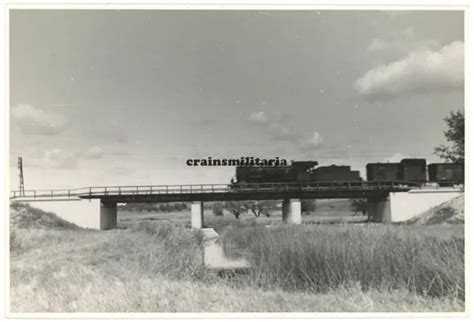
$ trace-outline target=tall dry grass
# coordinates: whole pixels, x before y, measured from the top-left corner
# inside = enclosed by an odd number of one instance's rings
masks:
[[[56,215],[52,213],[43,211],[25,204],[14,202],[10,206],[10,241],[9,243],[10,251],[21,251],[28,247],[28,239],[26,238],[24,233],[19,235],[17,231],[28,231],[34,229],[39,229],[72,230],[81,229],[76,225],[60,218]],[[33,247],[36,245],[30,245]]]
[[[15,312],[141,312],[212,311],[216,312],[267,311],[464,311],[463,270],[463,238],[456,233],[437,235],[449,231],[448,227],[403,227],[332,225],[264,228],[253,221],[231,224],[219,223],[226,247],[246,249],[254,266],[249,275],[240,276],[237,280],[220,279],[214,272],[205,269],[202,262],[201,235],[180,223],[166,222],[145,222],[129,225],[127,229],[100,231],[81,229],[55,229],[55,218],[39,212],[34,221],[26,214],[22,215],[28,223],[17,222],[12,228],[17,243],[10,254],[10,274],[11,310]]]
[[[257,287],[250,282],[237,287],[233,280],[218,279],[214,273],[203,270],[199,255],[199,236],[195,236],[189,229],[185,231],[170,224],[152,223],[150,225],[138,225],[132,229],[106,231],[78,230],[18,229],[22,250],[12,252],[11,265],[11,312],[258,312],[366,312],[371,311],[388,312],[464,311],[464,303],[457,298],[420,296],[407,290],[363,290],[360,284],[352,283],[324,292],[289,292],[277,287]]]
[[[439,238],[421,233],[406,234],[407,227],[391,227],[379,225],[351,226],[347,225],[330,227],[322,225],[310,227],[288,227],[282,226],[274,228],[256,227],[235,227],[226,231],[224,241],[224,247],[227,253],[231,255],[233,249],[247,249],[249,259],[252,263],[251,284],[259,287],[268,288],[276,287],[291,291],[325,292],[346,285],[356,283],[365,291],[370,289],[383,290],[405,290],[418,294],[439,297],[452,297],[464,300],[464,238],[453,236],[446,238]]]

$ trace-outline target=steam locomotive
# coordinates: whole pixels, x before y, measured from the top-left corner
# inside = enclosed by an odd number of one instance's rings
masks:
[[[318,182],[316,183],[329,182],[333,183],[342,182],[352,182],[363,181],[359,171],[352,170],[350,166],[346,165],[342,165],[318,166],[318,161],[292,161],[289,166],[271,167],[249,166],[240,166],[236,167],[236,175],[232,182],[240,184],[251,183],[273,183]],[[427,166],[426,159],[404,159],[397,163],[369,163],[366,165],[367,177],[367,181],[399,181],[419,183],[423,183],[432,182],[444,186],[464,183],[464,163],[434,163]]]

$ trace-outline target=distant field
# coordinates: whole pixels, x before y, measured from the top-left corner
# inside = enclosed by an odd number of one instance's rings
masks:
[[[401,312],[464,311],[464,225],[394,226],[375,224],[321,224],[290,227],[281,224],[280,214],[274,214],[274,218],[253,218],[249,215],[238,220],[227,215],[220,219],[206,213],[207,224],[215,227],[223,237],[223,243],[230,255],[243,254],[254,264],[250,274],[221,279],[215,272],[203,269],[200,233],[188,229],[190,213],[148,214],[119,213],[120,224],[124,229],[105,231],[86,230],[60,223],[60,227],[54,228],[55,219],[35,209],[15,209],[12,214],[22,213],[11,226],[11,312],[283,312]],[[40,224],[27,218],[41,218]]]
[[[368,217],[360,214],[354,216],[350,209],[349,201],[346,199],[334,200],[317,200],[316,211],[309,214],[303,214],[302,219],[304,223],[329,223],[352,222],[364,222]],[[171,220],[175,222],[179,222],[185,224],[190,222],[190,211],[162,213],[158,212],[139,212],[119,211],[118,216],[119,224],[125,226],[142,221],[167,221]],[[256,218],[252,213],[242,214],[239,219],[239,222],[253,223],[265,225],[272,224],[279,224],[282,220],[281,210],[279,208],[272,213],[270,218],[263,216]],[[225,219],[214,216],[210,209],[205,209],[204,214],[204,225],[215,228],[223,220],[230,223],[236,220],[229,212],[225,211]]]

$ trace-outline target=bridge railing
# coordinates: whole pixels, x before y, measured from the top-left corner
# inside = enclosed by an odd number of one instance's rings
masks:
[[[38,190],[12,191],[10,195],[10,199],[25,198],[65,198],[70,197],[95,198],[109,196],[134,195],[188,194],[219,193],[267,192],[302,191],[321,191],[344,190],[396,190],[402,188],[415,187],[419,187],[420,183],[396,181],[381,182],[361,181],[354,182],[304,182],[272,183],[249,183],[227,184],[203,184],[181,185],[147,185],[125,186],[98,186],[72,189],[50,190]]]
[[[81,189],[53,189],[51,190],[27,190],[21,191],[19,190],[11,191],[10,196],[11,199],[22,198],[34,198],[32,199],[41,198],[66,198],[78,196],[81,194]]]
[[[201,185],[160,185],[138,186],[117,186],[95,187],[88,187],[88,191],[82,192],[82,196],[86,195],[93,196],[109,196],[113,195],[117,196],[124,195],[144,195],[167,194],[178,194],[201,193],[212,193],[225,192],[229,191],[229,185],[219,184],[205,184]]]

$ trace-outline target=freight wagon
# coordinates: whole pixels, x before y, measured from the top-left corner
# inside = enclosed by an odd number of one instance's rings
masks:
[[[400,168],[399,163],[368,163],[366,166],[367,177],[367,181],[397,181],[399,178],[399,174]]]
[[[426,171],[426,159],[404,159],[397,163],[369,163],[366,165],[367,175],[367,181],[394,181],[417,182],[427,182]]]
[[[416,182],[427,182],[426,165],[426,159],[403,159],[400,163],[400,175],[399,180],[403,181]]]
[[[455,184],[460,184],[464,183],[464,163],[435,163],[429,165],[428,168],[429,182],[436,182],[443,186]]]

